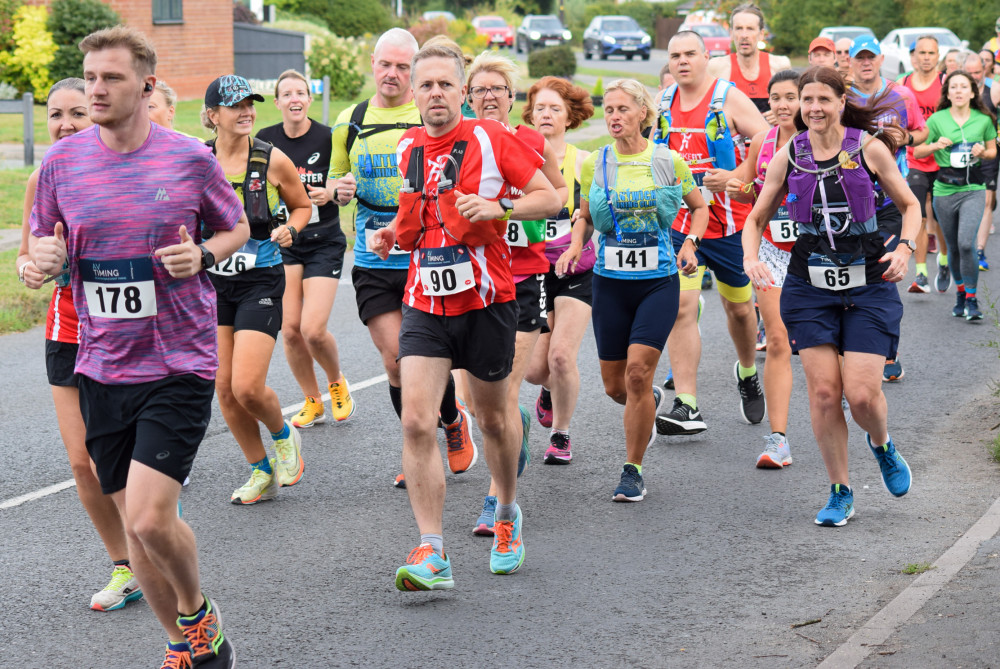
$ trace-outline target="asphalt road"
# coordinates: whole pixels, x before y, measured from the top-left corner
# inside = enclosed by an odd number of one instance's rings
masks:
[[[612,56],[607,60],[594,59],[586,60],[581,51],[575,51],[578,68],[588,68],[607,71],[615,77],[633,74],[647,74],[658,76],[660,70],[667,61],[667,50],[652,49],[650,61],[644,61],[639,58],[629,61],[623,56]],[[521,61],[526,61],[526,53],[519,54],[512,50],[503,52]]]
[[[488,571],[489,540],[471,535],[489,479],[483,459],[468,474],[449,475],[444,538],[455,569],[456,589],[443,593],[400,593],[393,586],[393,573],[419,539],[405,493],[389,485],[400,469],[400,431],[382,381],[354,391],[359,411],[347,424],[319,426],[303,433],[306,471],[303,481],[271,502],[244,508],[229,504],[229,494],[248,477],[245,463],[217,411],[182,499],[185,517],[196,532],[205,591],[218,600],[242,667],[446,666],[593,667],[813,667],[836,650],[917,578],[900,572],[909,563],[934,563],[1000,496],[1000,473],[983,448],[998,413],[989,385],[998,375],[995,324],[972,325],[950,316],[951,295],[903,295],[905,311],[901,352],[907,378],[886,388],[892,433],[915,473],[913,490],[902,500],[888,496],[858,427],[851,425],[850,468],[858,513],[844,529],[818,528],[811,519],[826,500],[829,485],[810,430],[803,377],[797,359],[789,432],[795,464],[780,472],[754,469],[767,429],[741,423],[722,309],[714,290],[706,293],[700,403],[710,429],[696,437],[659,438],[647,455],[644,472],[649,494],[641,504],[623,505],[610,502],[624,454],[620,408],[602,394],[592,334],[588,333],[578,360],[584,387],[573,423],[574,462],[565,468],[540,465],[548,434],[535,423],[530,437],[534,460],[520,482],[527,561],[517,574],[497,577]],[[162,655],[164,637],[145,602],[106,615],[87,610],[88,599],[109,577],[107,558],[72,488],[11,507],[4,503],[70,478],[46,386],[41,328],[1,339],[0,378],[4,378],[1,443],[11,466],[0,470],[0,515],[4,536],[0,565],[4,604],[0,618],[1,665],[15,667],[152,667]],[[886,627],[887,643],[862,650],[867,666],[955,667],[956,652],[968,666],[997,666],[997,540],[990,532],[972,560],[925,607]],[[345,371],[355,386],[382,374],[379,358],[357,317],[352,286],[342,285],[329,326],[337,338]],[[268,377],[285,406],[296,406],[301,398],[278,347]],[[982,284],[996,293],[1000,286],[996,271],[982,274]],[[524,386],[521,400],[532,405],[538,389]],[[1000,258],[996,235],[988,252]]]

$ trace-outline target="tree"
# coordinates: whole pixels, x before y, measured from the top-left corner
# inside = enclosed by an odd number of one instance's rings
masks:
[[[52,0],[48,25],[54,41],[58,48],[50,68],[52,78],[55,82],[68,77],[82,77],[83,55],[78,46],[80,41],[92,32],[117,25],[122,22],[118,14],[108,6],[98,0]]]

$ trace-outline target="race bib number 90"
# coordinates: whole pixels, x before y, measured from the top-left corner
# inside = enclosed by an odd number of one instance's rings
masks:
[[[424,295],[443,296],[452,295],[475,288],[474,274],[468,248],[462,244],[440,248],[424,249],[419,250],[419,260],[420,266],[419,275]]]
[[[90,316],[95,318],[128,319],[146,318],[157,314],[156,298],[151,257],[142,257],[130,259],[106,261],[80,259],[78,265]]]

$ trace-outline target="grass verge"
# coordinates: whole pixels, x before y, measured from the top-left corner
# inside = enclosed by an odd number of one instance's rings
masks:
[[[937,567],[927,562],[922,562],[920,563],[910,563],[901,569],[901,572],[905,574],[914,575],[921,574]]]
[[[17,228],[21,227],[26,183],[34,168],[23,167],[9,170],[0,170],[0,228]]]
[[[0,253],[0,335],[26,330],[40,323],[44,322],[48,305],[52,292],[52,286],[48,284],[40,290],[31,290],[24,287],[18,280],[14,265],[16,258],[17,248]]]

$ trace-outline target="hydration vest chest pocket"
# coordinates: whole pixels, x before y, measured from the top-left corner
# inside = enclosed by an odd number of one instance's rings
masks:
[[[476,287],[469,250],[464,244],[444,247],[418,250],[420,267],[419,274],[424,295],[441,296],[453,295]]]
[[[865,258],[863,256],[853,259],[849,264],[841,266],[824,254],[812,253],[808,260],[808,267],[810,283],[814,286],[834,291],[839,291],[866,286]]]
[[[104,261],[88,259],[79,259],[78,264],[90,316],[95,318],[134,319],[146,318],[157,314],[156,296],[153,278],[152,260],[148,256],[139,258]]]
[[[250,239],[228,258],[207,269],[208,271],[221,276],[233,276],[255,268],[259,244],[258,240]]]
[[[769,224],[772,241],[780,243],[795,242],[799,236],[798,222],[790,220],[789,213],[787,206],[783,205],[779,207],[774,219]]]
[[[368,219],[365,225],[365,239],[368,250],[371,248],[373,235],[379,230],[388,226],[395,217],[395,213],[383,212],[373,212],[372,216]],[[398,242],[395,242],[389,252],[390,255],[406,255],[410,252],[404,250],[399,247]]]
[[[654,270],[658,268],[659,247],[657,235],[648,232],[632,233],[622,232],[620,240],[613,234],[605,235],[604,264],[606,269],[625,272]]]

